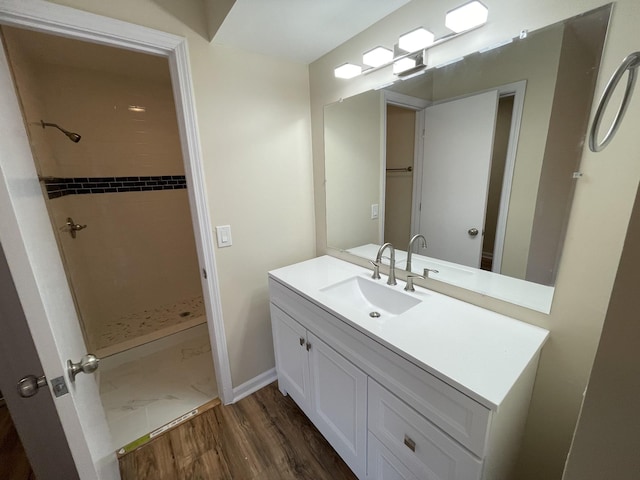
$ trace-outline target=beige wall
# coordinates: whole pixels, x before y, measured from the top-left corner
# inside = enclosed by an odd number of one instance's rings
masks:
[[[314,223],[310,143],[308,71],[306,66],[239,51],[210,44],[203,32],[205,21],[201,1],[175,1],[166,2],[117,0],[106,2],[99,0],[59,0],[58,3],[187,37],[189,52],[212,225],[231,224],[234,246],[215,251],[233,384],[234,388],[273,367],[274,361],[268,305],[267,270],[312,257],[314,253]]]
[[[640,281],[640,195],[636,195],[636,200],[603,330],[580,417],[564,475],[564,480],[636,480],[640,472],[640,416],[637,409],[640,404],[640,322],[638,318],[640,303],[638,288]]]
[[[371,243],[380,243],[380,219],[383,212],[380,195],[381,180],[380,175],[382,156],[380,142],[381,135],[382,105],[379,92],[373,91],[357,97],[353,97],[326,107],[324,112],[325,148],[329,160],[326,165],[327,215],[327,235],[329,243],[337,248],[345,249]],[[378,204],[379,214],[377,219],[371,219],[371,204]]]
[[[524,440],[524,451],[521,455],[518,478],[524,480],[557,479],[561,476],[601,331],[640,174],[640,144],[637,140],[636,127],[640,122],[640,109],[631,107],[616,138],[603,153],[584,152],[580,168],[584,176],[577,184],[565,245],[560,264],[551,314],[545,315],[431,280],[428,284],[433,289],[549,329],[552,335],[542,354]],[[391,73],[384,69],[376,73],[347,81],[333,78],[333,68],[347,61],[357,62],[361,54],[376,45],[394,45],[399,35],[431,19],[442,19],[447,10],[460,4],[453,0],[439,1],[415,0],[311,65],[310,70],[318,252],[325,252],[324,214],[322,112],[323,105],[386,83],[392,79]],[[433,64],[439,63],[517,35],[523,29],[533,30],[604,4],[598,0],[577,0],[558,2],[554,0],[486,0],[490,13],[489,22],[483,28],[442,46],[432,53]],[[634,0],[616,1],[596,92],[601,93],[608,78],[625,55],[637,49],[637,19],[640,15],[640,4]]]

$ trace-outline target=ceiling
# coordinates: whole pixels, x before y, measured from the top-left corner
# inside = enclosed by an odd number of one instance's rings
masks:
[[[289,60],[295,62],[309,64],[409,2],[411,0],[236,0],[213,39],[214,43]]]

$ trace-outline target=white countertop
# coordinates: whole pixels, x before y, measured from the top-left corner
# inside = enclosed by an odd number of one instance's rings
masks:
[[[324,256],[268,272],[272,278],[288,286],[322,308],[333,313],[353,327],[491,409],[497,409],[530,361],[541,348],[549,335],[549,331],[417,286],[414,293],[403,292],[405,282],[399,280],[398,285],[392,288],[422,300],[420,304],[395,317],[375,319],[350,305],[324,293],[321,289],[356,276],[371,277],[371,270],[328,256]],[[381,284],[385,284],[387,276],[382,274]]]
[[[431,279],[440,281],[485,295],[512,303],[544,313],[550,312],[555,287],[544,285],[475,268],[459,265],[454,263],[417,254],[412,255],[412,272],[422,274],[424,267],[439,270],[439,272],[430,275]],[[344,251],[373,261],[376,257],[379,245],[367,244]],[[407,253],[396,249],[396,269],[405,269]],[[389,261],[385,259],[384,264],[388,265]]]

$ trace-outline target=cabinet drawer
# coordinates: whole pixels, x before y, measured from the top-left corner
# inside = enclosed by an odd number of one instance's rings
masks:
[[[420,480],[403,464],[369,431],[368,438],[368,474],[367,479],[372,480]]]
[[[368,428],[371,433],[418,478],[429,480],[476,480],[480,478],[482,470],[482,461],[476,457],[397,397],[369,377],[368,384]]]

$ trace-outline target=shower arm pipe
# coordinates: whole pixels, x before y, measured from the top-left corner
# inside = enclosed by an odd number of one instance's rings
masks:
[[[82,136],[74,132],[71,132],[65,129],[54,123],[50,123],[42,121],[41,119],[40,123],[43,129],[47,127],[47,126],[56,128],[65,134],[69,139],[75,143],[78,143]]]

